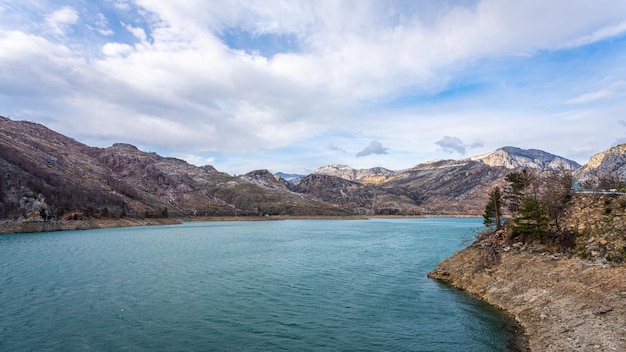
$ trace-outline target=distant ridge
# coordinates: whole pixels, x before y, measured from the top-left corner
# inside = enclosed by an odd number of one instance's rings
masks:
[[[276,172],[274,175],[292,184],[297,184],[307,175],[295,174],[291,173]]]

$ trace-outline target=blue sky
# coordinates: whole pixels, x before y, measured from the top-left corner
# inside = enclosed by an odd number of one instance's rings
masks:
[[[359,169],[380,166],[398,171],[432,159],[460,159],[508,145],[545,150],[584,163],[592,155],[626,140],[626,3],[622,0],[515,1],[511,0],[416,1],[330,1],[82,0],[0,0],[0,115],[42,123],[85,144],[104,147],[122,141],[162,155],[178,157],[198,165],[211,164],[221,171],[237,175],[262,167],[274,172],[307,173],[326,164],[346,164]]]

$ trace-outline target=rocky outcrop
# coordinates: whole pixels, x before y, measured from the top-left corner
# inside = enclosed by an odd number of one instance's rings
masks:
[[[321,167],[315,170],[313,174],[333,176],[341,178],[346,180],[358,182],[366,184],[378,184],[385,181],[397,172],[380,167],[376,167],[367,169],[354,169],[347,165],[342,165],[334,164]]]
[[[445,281],[507,311],[521,324],[526,333],[531,351],[626,351],[626,266],[584,266],[579,258],[571,258],[556,256],[545,253],[514,252],[502,253],[498,265],[476,272],[482,249],[470,247],[441,262],[437,269],[429,273],[429,277]]]
[[[582,179],[594,176],[602,176],[615,175],[622,180],[626,179],[626,144],[622,144],[596,154],[591,157],[588,163],[581,168],[578,177]]]
[[[561,252],[537,243],[502,243],[499,247],[487,246],[484,241],[478,241],[440,263],[436,269],[429,273],[429,277],[447,282],[509,312],[524,327],[531,351],[626,351],[626,265],[623,260],[626,253],[626,195],[583,194],[575,195],[561,221],[564,229],[575,232],[576,245],[570,252]]]
[[[276,176],[268,171],[269,170],[256,170],[239,177],[245,180],[255,183],[263,187],[287,190],[288,182]]]
[[[472,157],[471,160],[480,161],[490,166],[503,167],[510,169],[523,168],[541,170],[576,170],[581,166],[574,161],[540,150],[534,149],[527,150],[509,146],[506,146],[490,152]]]

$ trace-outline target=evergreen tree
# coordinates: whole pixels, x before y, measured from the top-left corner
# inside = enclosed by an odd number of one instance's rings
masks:
[[[546,234],[548,233],[548,221],[547,214],[542,204],[535,197],[523,197],[519,209],[519,215],[513,218],[513,224],[512,229],[514,233],[521,236],[523,241],[528,236],[540,239]]]
[[[535,180],[536,176],[534,172],[524,168],[521,172],[514,172],[506,175],[505,180],[509,182],[509,184],[506,188],[504,197],[507,203],[509,210],[514,214],[518,212],[522,202],[522,198],[526,195],[528,189]]]
[[[491,228],[495,227],[496,231],[501,229],[502,225],[501,219],[501,215],[502,195],[499,187],[495,187],[489,194],[489,200],[485,208],[483,216],[484,220],[483,223],[487,228]]]

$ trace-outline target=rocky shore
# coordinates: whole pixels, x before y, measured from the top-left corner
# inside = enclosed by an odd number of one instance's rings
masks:
[[[576,256],[566,256],[542,251],[541,247],[509,250],[498,253],[498,262],[485,267],[483,260],[486,249],[471,245],[440,263],[436,269],[427,275],[432,278],[444,281],[510,313],[525,330],[528,346],[531,351],[626,351],[626,266],[622,264],[606,264],[588,261]]]
[[[68,219],[47,221],[39,220],[8,220],[0,221],[0,234],[7,234],[60,231],[71,230],[83,230],[105,228],[130,227],[139,226],[167,225],[178,224],[185,222],[198,221],[267,221],[293,219],[301,219],[312,220],[316,219],[335,220],[365,220],[369,217],[355,215],[353,216],[212,216],[181,218],[147,218],[101,219],[67,220]]]
[[[25,221],[21,220],[17,221],[10,220],[0,221],[0,234],[30,233],[37,232],[45,232],[71,230],[83,230],[103,228],[129,227],[138,226],[163,225],[176,224],[181,222],[176,219],[164,219],[160,218],[140,219],[124,218],[126,219],[98,219],[76,220],[62,220],[40,221]]]

